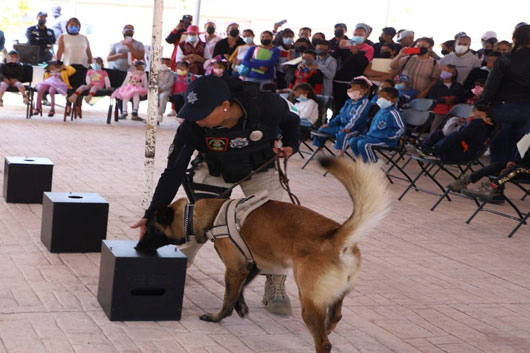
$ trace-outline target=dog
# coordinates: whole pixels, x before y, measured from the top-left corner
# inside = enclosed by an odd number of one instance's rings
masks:
[[[354,211],[342,225],[307,208],[280,201],[268,201],[248,215],[240,230],[241,237],[245,240],[255,260],[255,264],[251,266],[236,245],[228,238],[215,239],[214,246],[226,267],[224,303],[217,313],[200,315],[201,320],[217,322],[232,314],[234,308],[242,319],[249,313],[243,297],[244,287],[262,270],[293,268],[294,278],[298,287],[303,319],[314,339],[316,353],[330,353],[332,346],[328,337],[341,319],[341,310],[344,297],[352,290],[359,275],[361,259],[361,254],[357,244],[359,239],[383,219],[390,206],[387,178],[379,165],[348,161],[343,158],[325,158],[318,162],[345,186],[354,204]],[[167,244],[181,245],[187,241],[184,222],[187,199],[179,199],[169,206],[161,205],[148,225],[148,230],[137,246],[137,250],[152,250]],[[196,202],[193,212],[193,232],[198,243],[207,242],[206,233],[212,226],[217,214],[226,199],[203,199]]]

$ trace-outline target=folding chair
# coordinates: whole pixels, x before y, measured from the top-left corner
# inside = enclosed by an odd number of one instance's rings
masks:
[[[300,129],[300,142],[309,149],[310,152],[303,151],[299,150],[299,155],[305,160],[304,153],[312,154],[314,151],[313,147],[307,142],[311,137],[311,132],[316,130],[322,125],[323,125],[327,118],[327,113],[328,109],[333,109],[333,97],[329,96],[317,95],[318,100],[319,112],[319,117],[315,123],[309,128],[301,126]]]
[[[421,170],[413,180],[409,184],[402,194],[397,198],[400,200],[412,189],[434,195],[439,197],[435,204],[429,209],[433,212],[444,198],[451,202],[449,194],[451,191],[440,183],[436,178],[437,174],[442,171],[451,177],[455,180],[459,179],[469,171],[473,171],[473,166],[477,166],[484,167],[484,164],[479,159],[485,152],[489,146],[490,142],[496,137],[500,130],[500,124],[497,124],[490,134],[487,140],[475,156],[467,161],[452,162],[450,161],[442,161],[438,158],[425,158],[414,155],[410,156],[419,164]],[[416,182],[423,176],[427,176],[440,189],[441,193],[417,187]],[[462,195],[456,194],[459,196],[466,197]]]
[[[22,64],[23,70],[23,74],[19,79],[22,84],[27,83],[24,87],[25,88],[29,103],[26,106],[26,119],[31,119],[30,111],[30,107],[32,103],[32,99],[33,97],[32,92],[33,88],[32,88],[31,84],[33,80],[33,67],[28,64]],[[19,93],[18,89],[15,87],[8,87],[6,92]]]
[[[453,117],[468,118],[470,114],[471,114],[474,107],[474,106],[469,104],[465,104],[461,103],[463,104],[457,104],[452,107],[447,114],[443,120],[438,123],[438,127],[437,125],[435,129],[442,128],[449,119]]]
[[[70,65],[77,71],[71,76],[69,78],[70,85],[73,89],[68,89],[67,93],[67,97],[74,93],[76,89],[85,83],[87,70],[83,65],[75,64]],[[67,116],[70,115],[70,120],[72,120],[78,116],[77,108],[77,104],[72,104],[67,98],[64,113],[64,120],[66,123]]]
[[[530,209],[526,214],[520,211],[520,209],[503,193],[502,195],[504,199],[513,209],[516,212],[517,216],[513,216],[509,214],[484,207],[489,202],[485,201],[481,201],[480,204],[475,198],[475,202],[477,203],[478,207],[468,219],[465,224],[470,224],[474,217],[481,211],[483,211],[501,216],[507,218],[518,221],[518,223],[513,230],[509,233],[507,237],[511,238],[523,224],[527,224],[526,220],[530,218]],[[516,186],[524,192],[524,194],[521,200],[525,200],[525,199],[530,193],[530,187],[526,189],[526,187],[522,185],[530,185],[530,179],[513,179],[508,182]]]
[[[109,79],[111,82],[111,86],[115,89],[120,87],[123,83],[126,77],[127,73],[123,71],[117,70],[113,70],[112,77],[109,71]],[[112,110],[112,105],[114,105],[114,118],[115,122],[118,122],[119,108],[118,102],[123,102],[119,99],[114,99],[114,103],[112,99],[109,108],[109,112],[113,111]],[[148,99],[148,95],[140,97],[140,101],[144,101]],[[110,114],[107,118],[107,123],[110,124]],[[147,80],[149,80],[149,72],[146,72]]]

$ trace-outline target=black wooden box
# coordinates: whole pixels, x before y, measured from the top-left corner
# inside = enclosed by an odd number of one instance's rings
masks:
[[[92,193],[45,192],[43,199],[41,231],[41,240],[50,252],[56,253],[67,252],[99,252],[101,249],[101,241],[106,238],[109,205],[107,201],[97,194]]]
[[[53,170],[54,163],[46,158],[15,157],[9,156],[5,157],[4,170],[4,176],[3,195],[7,203],[42,203],[43,197],[43,192],[51,191]]]
[[[156,253],[139,253],[134,248],[138,241],[130,240],[104,240],[102,246],[98,293],[98,301],[106,314],[111,321],[147,321],[180,320],[182,311],[182,306],[186,273],[187,257],[174,246],[169,245],[158,249]]]

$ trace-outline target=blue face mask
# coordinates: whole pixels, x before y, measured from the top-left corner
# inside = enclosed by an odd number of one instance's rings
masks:
[[[198,37],[195,35],[188,35],[186,41],[190,43],[193,43],[197,41]]]
[[[95,63],[93,63],[92,65],[91,63],[91,68],[96,71],[97,71],[101,70],[101,66],[99,64]]]
[[[405,88],[406,90],[406,87],[404,83],[399,83],[395,85],[395,88],[400,91],[404,90]]]
[[[78,34],[79,32],[79,27],[77,26],[71,26],[68,28],[68,32],[71,34]]]
[[[309,98],[305,95],[300,95],[298,98],[297,96],[297,100],[301,102],[309,100],[307,99]]]
[[[289,37],[285,38],[284,37],[282,41],[284,45],[289,46],[293,44],[293,38]]]
[[[253,42],[253,38],[249,36],[247,37],[243,37],[243,41],[247,44],[249,44]]]
[[[352,45],[355,44],[360,45],[364,43],[365,39],[364,37],[360,36],[353,36],[351,40]]]
[[[384,98],[381,97],[377,99],[376,103],[381,109],[385,109],[390,107],[394,104],[392,102]]]

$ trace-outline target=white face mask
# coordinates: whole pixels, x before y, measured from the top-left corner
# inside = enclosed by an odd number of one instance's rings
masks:
[[[376,103],[381,109],[385,109],[393,105],[394,104],[390,101],[382,97],[381,97],[377,99]]]
[[[357,100],[361,98],[361,94],[360,91],[356,91],[348,90],[348,92],[347,93],[350,98],[354,100]]]
[[[167,65],[165,64],[161,64],[160,67],[161,70],[164,71],[169,69]]]
[[[463,54],[469,50],[469,47],[466,45],[456,45],[455,48],[455,52],[458,54]]]

